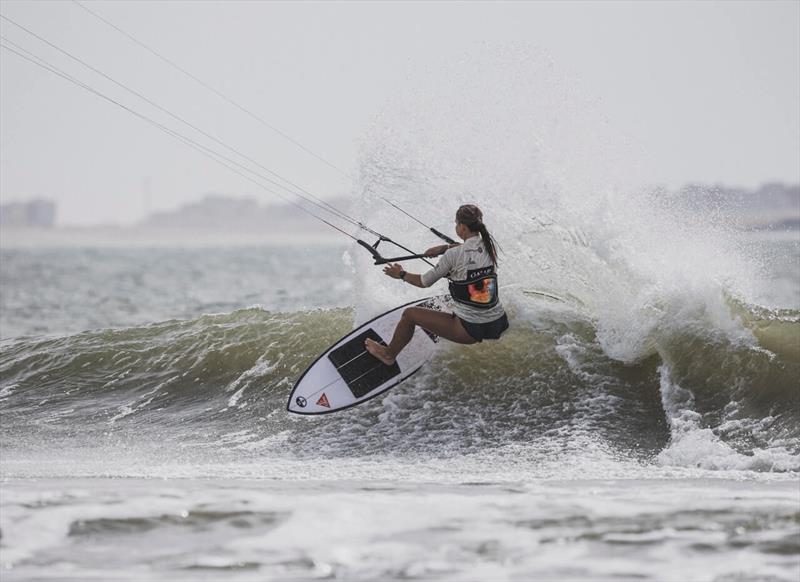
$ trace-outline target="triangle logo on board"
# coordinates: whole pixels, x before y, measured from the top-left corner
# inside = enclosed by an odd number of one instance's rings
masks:
[[[321,397],[317,400],[316,404],[320,406],[324,406],[325,407],[330,408],[330,406],[329,402],[325,393],[323,393]]]

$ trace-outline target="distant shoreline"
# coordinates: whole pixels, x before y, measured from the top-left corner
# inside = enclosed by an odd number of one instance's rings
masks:
[[[346,241],[340,234],[324,230],[305,232],[269,231],[265,232],[225,230],[197,230],[182,228],[103,227],[61,227],[53,228],[9,227],[0,228],[0,249],[98,247],[115,248],[179,247],[194,248],[211,247],[333,245],[342,246]]]
[[[267,231],[263,232],[240,230],[169,228],[119,227],[112,226],[98,227],[57,227],[53,228],[7,227],[0,228],[0,249],[104,248],[179,248],[277,246],[345,246],[349,241],[336,232],[323,229],[316,231]],[[800,229],[785,225],[780,227],[766,228],[754,228],[740,231],[742,236],[763,240],[797,240],[800,235]]]

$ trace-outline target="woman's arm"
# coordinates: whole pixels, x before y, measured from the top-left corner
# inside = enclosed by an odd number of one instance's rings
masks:
[[[430,248],[425,251],[425,256],[430,257],[435,257],[443,254],[449,249],[460,245],[462,243],[455,243],[451,244],[447,244],[435,246]]]
[[[401,273],[404,273],[401,265],[397,263],[386,266],[384,269],[384,273],[389,276],[396,279],[401,279]],[[412,273],[405,272],[405,274],[402,278],[405,282],[421,288],[427,287],[422,283],[421,275]]]

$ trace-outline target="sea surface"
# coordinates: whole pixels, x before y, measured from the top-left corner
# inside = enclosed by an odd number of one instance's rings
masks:
[[[0,532],[0,576],[4,580],[300,580],[326,578],[353,580],[797,580],[800,573],[800,419],[797,242],[790,236],[758,239],[777,258],[767,280],[775,306],[754,305],[721,294],[722,306],[650,305],[668,315],[638,340],[625,340],[641,351],[625,358],[580,290],[514,283],[513,269],[500,291],[513,323],[503,341],[473,346],[443,345],[417,376],[362,406],[322,418],[294,417],[284,410],[293,383],[320,352],[362,320],[426,290],[394,286],[351,245],[218,248],[2,249],[0,376]],[[631,312],[626,333],[633,334],[638,315]]]

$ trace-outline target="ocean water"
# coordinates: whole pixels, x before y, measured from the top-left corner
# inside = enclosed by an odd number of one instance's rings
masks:
[[[446,233],[458,203],[477,202],[501,245],[500,294],[512,324],[502,341],[465,347],[441,342],[429,363],[413,378],[362,406],[324,417],[290,416],[284,408],[293,383],[320,352],[355,326],[396,305],[443,291],[419,289],[387,279],[356,244],[170,248],[5,248],[0,251],[0,577],[4,580],[533,580],[798,581],[800,567],[800,240],[797,232],[747,232],[740,221],[700,194],[691,199],[640,186],[636,149],[615,133],[595,102],[540,54],[509,48],[464,59],[444,71],[425,65],[366,132],[353,186],[356,218],[418,250],[437,244],[432,235],[385,204],[384,195]]]
[[[294,417],[284,410],[292,384],[316,355],[369,313],[353,309],[355,279],[348,266],[359,249],[336,245],[301,250],[285,247],[210,249],[8,249],[3,251],[0,387],[2,494],[0,501],[2,579],[258,580],[271,579],[613,580],[631,578],[666,580],[796,580],[800,567],[800,412],[798,405],[798,310],[756,308],[728,298],[731,332],[696,314],[652,338],[658,348],[632,363],[610,357],[603,347],[599,323],[577,299],[554,300],[508,284],[501,292],[512,316],[512,328],[500,343],[475,346],[445,345],[417,376],[364,406],[322,418]],[[797,253],[793,241],[772,243],[782,253]],[[771,278],[790,283],[797,274],[790,270]]]

